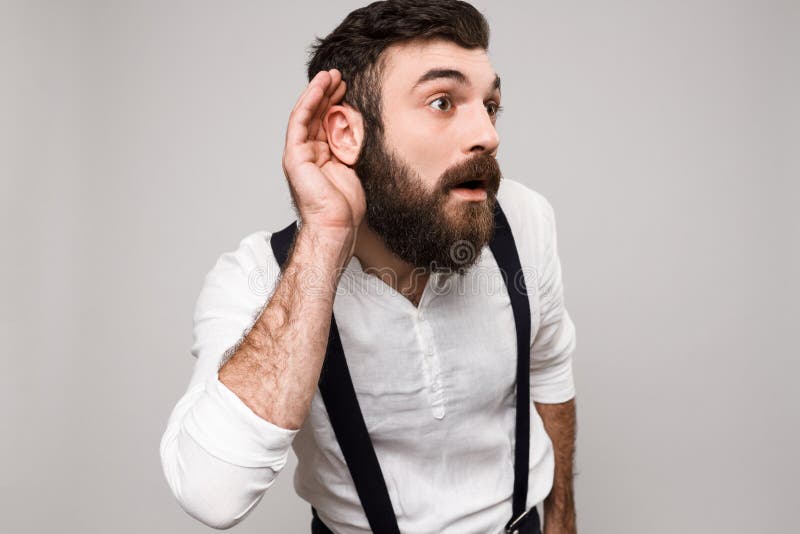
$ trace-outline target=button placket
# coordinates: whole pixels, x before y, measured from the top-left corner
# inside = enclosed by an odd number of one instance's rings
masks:
[[[429,391],[429,399],[431,406],[433,416],[438,419],[442,419],[445,415],[444,396],[441,381],[441,372],[438,358],[434,349],[432,330],[429,323],[420,312],[418,315],[418,323],[417,323],[423,355],[423,366],[426,376],[427,383]]]

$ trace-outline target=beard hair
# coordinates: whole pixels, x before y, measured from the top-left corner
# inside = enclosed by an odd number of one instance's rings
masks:
[[[497,160],[491,154],[481,153],[447,169],[436,182],[432,191],[428,191],[418,173],[387,148],[382,133],[373,130],[366,132],[360,155],[354,167],[365,191],[367,223],[383,240],[388,250],[410,265],[434,272],[463,274],[479,260],[481,251],[491,238],[494,228],[494,212],[497,191],[502,177]],[[487,199],[481,202],[463,201],[449,202],[450,190],[458,184],[477,178],[485,179]]]

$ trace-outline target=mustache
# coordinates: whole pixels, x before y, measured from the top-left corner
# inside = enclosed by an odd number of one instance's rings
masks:
[[[449,168],[442,173],[440,180],[440,187],[444,193],[464,182],[474,180],[484,180],[487,191],[491,193],[497,193],[502,176],[498,163],[495,157],[487,153],[483,153],[472,157]]]

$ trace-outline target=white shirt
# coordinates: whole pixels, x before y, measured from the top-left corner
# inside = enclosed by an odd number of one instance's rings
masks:
[[[512,514],[516,340],[512,308],[494,257],[487,245],[476,265],[464,277],[432,275],[417,307],[374,275],[364,273],[357,258],[352,258],[340,280],[333,309],[357,396],[383,474],[402,533],[499,533]],[[174,408],[161,442],[161,458],[167,481],[182,507],[192,516],[213,527],[226,528],[240,522],[259,501],[286,463],[290,445],[299,458],[294,483],[297,494],[315,507],[324,523],[339,534],[371,532],[318,390],[307,419],[299,430],[283,429],[259,417],[217,378],[227,353],[249,329],[274,290],[279,269],[270,248],[270,232],[260,231],[243,238],[237,250],[223,254],[207,275],[195,309],[193,354],[197,362],[187,391]],[[531,314],[531,400],[543,403],[562,403],[574,397],[571,357],[575,344],[575,329],[564,306],[553,210],[544,197],[515,181],[503,179],[497,196],[513,232],[529,295]],[[551,490],[554,468],[554,450],[532,402],[528,507],[541,503]]]

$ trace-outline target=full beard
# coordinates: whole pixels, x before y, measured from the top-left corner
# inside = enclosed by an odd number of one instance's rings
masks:
[[[373,231],[382,238],[387,248],[402,260],[416,267],[434,272],[463,274],[476,263],[483,248],[490,240],[494,229],[494,212],[497,191],[502,177],[497,161],[492,155],[483,153],[447,169],[438,179],[432,191],[428,191],[418,174],[408,165],[386,149],[382,135],[369,131],[365,136],[360,156],[354,167],[363,185],[366,202],[366,221]],[[485,180],[487,199],[479,202],[451,200],[450,190],[458,184],[479,178]]]

